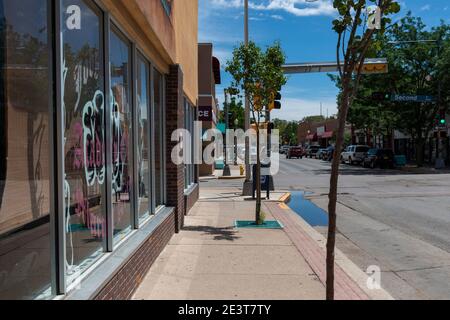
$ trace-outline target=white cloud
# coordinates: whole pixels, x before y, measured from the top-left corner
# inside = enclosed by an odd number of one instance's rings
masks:
[[[306,116],[320,115],[320,105],[322,101],[322,113],[325,117],[327,114],[327,110],[329,116],[333,115],[337,113],[337,105],[335,100],[329,98],[322,100],[314,100],[291,98],[282,98],[282,109],[273,111],[271,117],[280,119],[294,121],[292,120],[298,121],[302,120]]]
[[[220,48],[215,46],[213,49],[213,55],[220,61],[221,65],[222,72],[224,72],[224,69],[226,65],[227,61],[231,60],[232,56],[232,52],[233,51],[222,48]]]
[[[276,20],[284,20],[284,18],[280,15],[271,15],[271,19],[272,18]]]
[[[304,0],[255,0],[249,2],[249,7],[254,10],[261,10],[284,11],[297,16],[304,16],[335,15],[336,11],[333,7],[331,0],[319,0],[315,2],[307,2]],[[209,1],[209,5],[216,8],[243,8],[243,0],[203,0],[205,1]]]
[[[423,6],[419,9],[422,11],[429,11],[431,8],[432,7],[428,4]]]

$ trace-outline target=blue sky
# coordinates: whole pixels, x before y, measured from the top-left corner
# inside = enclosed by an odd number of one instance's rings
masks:
[[[303,0],[250,0],[250,39],[263,47],[276,41],[280,41],[289,63],[298,62],[310,62],[335,61],[336,34],[331,30],[331,23],[335,16],[331,0],[320,0],[314,3],[307,3]],[[243,0],[199,0],[199,42],[213,42],[215,55],[219,58],[223,67],[231,55],[233,48],[243,40]],[[311,74],[290,76],[287,84],[283,90],[282,110],[273,112],[273,117],[288,120],[300,120],[306,116],[319,114],[321,102],[323,106],[323,115],[336,113],[336,98],[337,90],[334,85],[325,74]],[[441,19],[450,24],[450,0],[401,0],[402,12],[394,20],[401,18],[410,10],[414,15],[422,17],[428,26],[438,25]],[[218,96],[221,106],[223,101],[223,88],[229,86],[231,77],[222,70],[222,84],[217,88]]]

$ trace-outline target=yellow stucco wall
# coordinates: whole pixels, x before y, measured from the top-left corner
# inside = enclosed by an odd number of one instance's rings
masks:
[[[195,105],[197,104],[198,90],[198,7],[198,0],[174,0],[173,15],[173,20],[175,29],[176,47],[176,61],[181,65],[184,75],[184,91],[187,98]]]
[[[167,16],[159,0],[102,0],[105,6],[111,13],[113,17],[129,36],[138,43],[140,48],[156,65],[163,72],[167,72],[170,64],[176,63],[180,64],[184,74],[184,92],[187,98],[195,105],[197,104],[198,88],[198,0],[173,0],[171,17]]]

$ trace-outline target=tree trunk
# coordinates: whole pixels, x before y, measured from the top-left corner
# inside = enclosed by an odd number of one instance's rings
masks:
[[[346,121],[349,105],[349,99],[350,89],[348,89],[349,80],[344,81],[347,85],[343,86],[344,90],[341,99],[341,103],[338,117],[339,121],[336,143],[333,160],[330,180],[329,203],[328,208],[329,220],[327,246],[326,269],[326,300],[334,300],[334,276],[335,254],[336,228],[336,217],[337,194],[339,171],[341,151],[343,146]]]
[[[257,160],[256,177],[254,177],[256,180],[256,212],[255,221],[257,225],[261,225],[261,172],[260,151],[260,143],[259,128],[259,124],[257,124],[256,135],[257,133],[257,156],[256,154]]]

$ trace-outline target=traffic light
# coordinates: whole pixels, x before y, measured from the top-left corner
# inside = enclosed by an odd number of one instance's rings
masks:
[[[373,93],[372,94],[372,100],[381,102],[384,101],[390,101],[392,96],[390,93],[382,92],[375,92]]]
[[[445,109],[441,109],[439,113],[439,125],[444,126],[446,125],[446,111]]]
[[[280,92],[274,92],[273,94],[272,92],[273,101],[269,106],[269,111],[272,111],[273,109],[280,110],[281,108],[281,104],[280,99],[281,101],[282,97]]]

